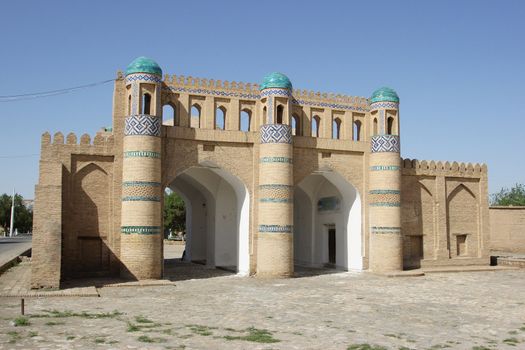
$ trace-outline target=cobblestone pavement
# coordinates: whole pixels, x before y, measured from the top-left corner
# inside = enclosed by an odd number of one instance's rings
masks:
[[[456,349],[525,349],[525,270],[431,274],[423,277],[388,278],[367,273],[343,272],[324,270],[318,275],[309,270],[300,278],[272,280],[238,277],[226,271],[207,269],[203,266],[172,260],[166,271],[177,277],[174,285],[135,287],[98,287],[99,297],[60,297],[26,298],[26,319],[20,319],[20,298],[0,297],[0,349],[68,349],[72,348],[99,349],[384,349]],[[358,344],[368,344],[373,347],[351,347]],[[15,268],[29,269],[27,264]],[[14,325],[27,321],[29,325]]]

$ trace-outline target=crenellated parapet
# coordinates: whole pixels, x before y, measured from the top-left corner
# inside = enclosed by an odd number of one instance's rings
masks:
[[[466,177],[475,178],[486,177],[488,172],[486,164],[457,162],[441,161],[435,161],[411,159],[406,158],[401,161],[403,175],[418,175],[439,176],[437,175],[452,177]]]
[[[41,135],[41,145],[42,151],[60,148],[76,153],[82,153],[86,152],[90,153],[94,151],[106,151],[104,152],[113,151],[114,142],[114,138],[113,134],[104,132],[98,132],[92,140],[90,134],[84,134],[79,137],[74,133],[69,133],[65,138],[63,132],[57,132],[52,136],[48,131]]]
[[[259,84],[231,81],[226,81],[202,78],[180,75],[171,75],[165,74],[163,82],[163,92],[185,93],[201,95],[210,95],[218,97],[235,98],[251,100],[259,100],[261,96]],[[339,94],[297,89],[293,89],[292,94],[293,98],[292,103],[299,105],[306,105],[314,107],[327,108],[346,110],[353,110],[362,112],[366,112],[370,111],[368,99],[363,97],[350,96]]]

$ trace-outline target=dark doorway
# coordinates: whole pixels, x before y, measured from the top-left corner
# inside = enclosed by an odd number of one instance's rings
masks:
[[[330,265],[335,265],[336,261],[336,229],[334,228],[329,228],[328,233],[328,239],[329,261],[328,261]]]

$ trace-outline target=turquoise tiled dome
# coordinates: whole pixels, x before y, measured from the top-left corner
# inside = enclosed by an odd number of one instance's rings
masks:
[[[162,76],[162,70],[158,64],[153,60],[146,57],[142,56],[133,60],[127,67],[126,71],[126,75],[134,73],[145,73],[154,74]]]
[[[287,76],[281,73],[275,72],[274,72],[265,76],[261,85],[260,86],[260,90],[266,89],[269,88],[279,88],[292,89],[292,84]]]
[[[370,99],[370,103],[381,102],[386,102],[384,101],[400,103],[399,102],[399,97],[396,92],[392,88],[386,87],[382,87],[373,92],[373,93]]]

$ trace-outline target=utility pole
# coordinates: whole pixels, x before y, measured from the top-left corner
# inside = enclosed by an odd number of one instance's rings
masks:
[[[14,214],[15,200],[15,188],[13,188],[12,205],[11,212],[10,229],[10,237],[13,237],[14,218]]]

